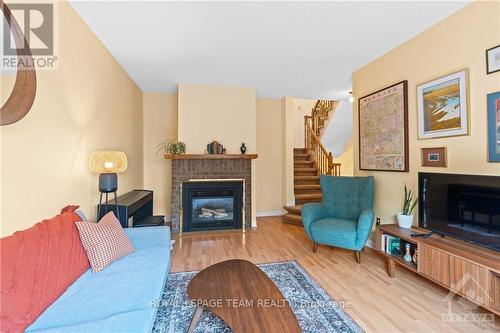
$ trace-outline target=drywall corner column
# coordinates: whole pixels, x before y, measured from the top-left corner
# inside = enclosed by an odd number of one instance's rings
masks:
[[[155,215],[165,215],[167,220],[170,220],[171,210],[171,160],[165,160],[163,156],[164,152],[163,149],[157,152],[156,149],[161,142],[170,139],[177,139],[177,95],[168,93],[143,93],[143,152],[144,188],[150,190],[154,190],[154,199],[153,206]]]
[[[258,159],[256,160],[257,170],[257,183],[258,189],[256,210],[257,208],[257,216],[274,216],[283,214],[282,193],[283,140],[282,125],[283,104],[281,98],[279,99],[257,99],[257,127],[257,147]]]
[[[284,137],[283,144],[283,177],[282,194],[283,206],[290,206],[295,204],[294,191],[294,186],[293,188],[294,180],[293,160],[294,138],[294,110],[295,112],[293,97],[283,97],[283,114],[282,129]]]

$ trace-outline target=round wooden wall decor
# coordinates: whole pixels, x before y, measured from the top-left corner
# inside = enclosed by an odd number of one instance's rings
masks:
[[[34,101],[36,93],[36,73],[32,58],[31,51],[24,35],[18,23],[12,15],[10,10],[4,2],[0,0],[1,9],[10,28],[16,44],[18,64],[15,83],[12,92],[7,100],[0,110],[0,126],[11,124],[16,122],[23,118],[30,110]]]

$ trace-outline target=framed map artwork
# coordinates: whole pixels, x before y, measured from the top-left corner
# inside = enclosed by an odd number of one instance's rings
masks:
[[[359,136],[359,170],[387,171],[400,172],[408,172],[408,121],[407,82],[406,80],[360,98],[358,102]]]

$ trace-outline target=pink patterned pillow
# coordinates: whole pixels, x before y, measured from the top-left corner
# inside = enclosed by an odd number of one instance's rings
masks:
[[[87,254],[88,259],[94,273],[99,272],[116,260],[121,258],[135,251],[133,246],[113,212],[109,212],[97,223],[85,222],[81,221],[76,223],[83,246]]]

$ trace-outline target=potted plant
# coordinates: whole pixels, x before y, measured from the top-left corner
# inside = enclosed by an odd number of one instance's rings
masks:
[[[402,212],[398,212],[397,217],[398,225],[403,228],[411,228],[413,221],[413,215],[412,213],[418,201],[418,196],[414,200],[412,190],[408,190],[405,183],[404,190],[405,194],[403,208]]]
[[[156,157],[160,151],[163,151],[164,153],[168,153],[172,155],[176,155],[183,154],[185,153],[186,147],[185,143],[172,139],[168,139],[163,142],[157,145],[156,150]]]

